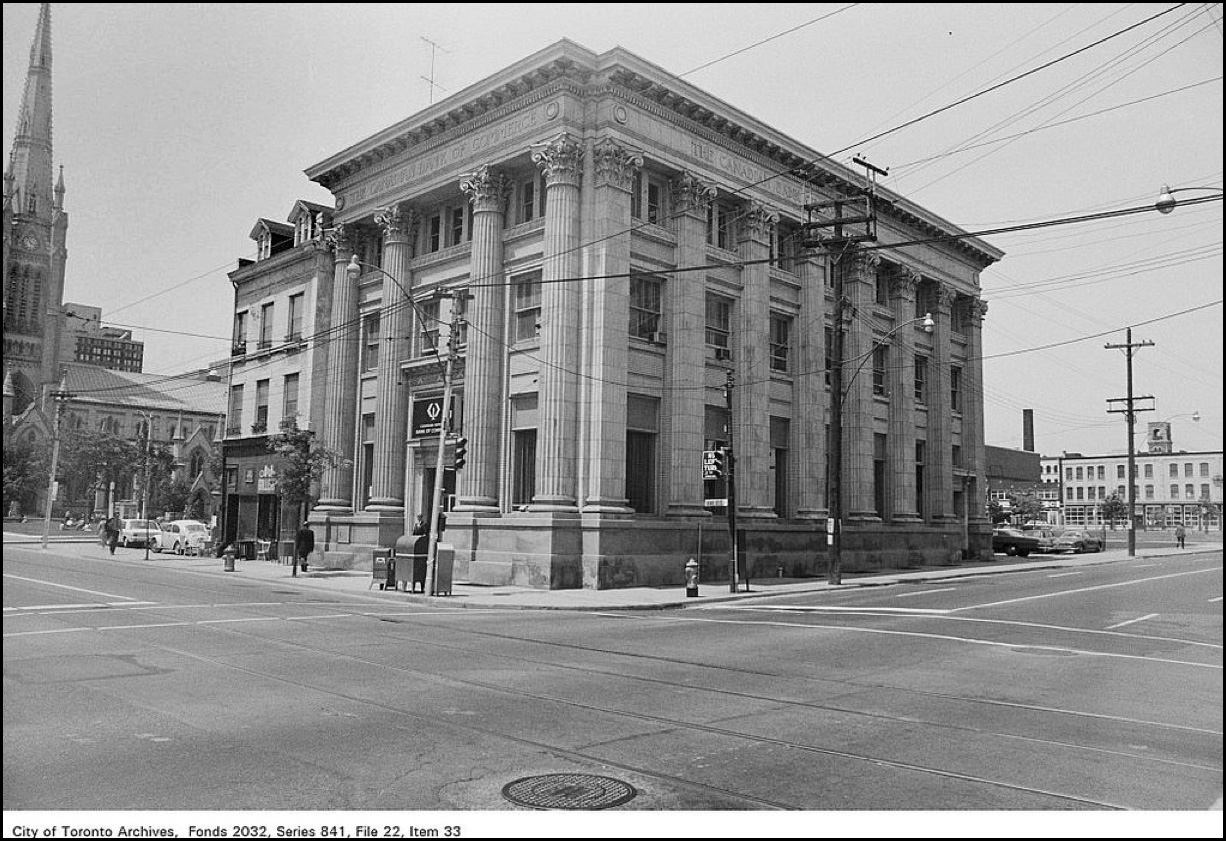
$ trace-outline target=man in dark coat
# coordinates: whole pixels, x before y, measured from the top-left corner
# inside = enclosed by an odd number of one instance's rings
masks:
[[[296,539],[296,554],[301,560],[301,569],[305,572],[308,568],[308,557],[314,548],[315,540],[313,532],[308,523],[304,522],[297,532]]]
[[[106,530],[106,541],[109,549],[109,553],[113,555],[118,542],[121,526],[120,519],[116,516],[112,516],[106,522],[105,528]]]

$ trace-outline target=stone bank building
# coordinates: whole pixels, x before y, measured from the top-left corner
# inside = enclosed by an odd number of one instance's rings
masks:
[[[731,444],[736,454],[738,516],[751,575],[820,574],[825,570],[831,377],[836,279],[847,302],[843,452],[844,568],[874,568],[991,555],[984,501],[980,272],[1003,253],[887,189],[877,190],[877,240],[834,257],[801,244],[806,204],[862,194],[865,178],[620,47],[600,55],[564,40],[307,169],[305,173],[334,196],[316,232],[292,241],[311,280],[315,401],[303,422],[349,461],[326,472],[311,520],[326,553],[361,565],[431,510],[438,442],[414,420],[444,392],[437,347],[458,330],[452,425],[468,442],[467,466],[443,472],[447,516],[444,540],[456,546],[456,579],[566,589],[680,583],[687,559],[701,558],[704,580],[726,579],[729,542],[721,483],[703,479],[703,451]],[[255,284],[270,253],[241,272]]]

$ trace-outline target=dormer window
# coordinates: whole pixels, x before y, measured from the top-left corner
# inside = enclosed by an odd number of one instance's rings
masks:
[[[258,239],[257,260],[263,260],[271,256],[272,242],[271,233],[265,229]]]

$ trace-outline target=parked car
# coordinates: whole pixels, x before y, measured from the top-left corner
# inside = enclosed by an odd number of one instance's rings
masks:
[[[1053,552],[1058,532],[1055,528],[1038,526],[1032,527],[1028,526],[1024,528],[1024,533],[1038,540],[1038,546],[1034,551],[1038,553],[1049,553]]]
[[[1039,544],[1038,538],[1027,534],[1020,530],[1012,528],[997,528],[993,530],[992,546],[993,552],[1002,552],[1007,555],[1025,557],[1038,550]]]
[[[122,519],[119,540],[120,545],[124,547],[139,546],[153,546],[156,541],[159,529],[157,523],[151,520],[135,519]]]
[[[1061,533],[1057,538],[1053,548],[1053,552],[1071,552],[1077,554],[1088,552],[1099,552],[1103,550],[1103,542],[1101,538],[1087,531],[1069,530]]]
[[[162,523],[153,548],[157,551],[170,551],[181,556],[189,551],[202,552],[211,536],[208,526],[200,521],[192,520],[178,520]]]

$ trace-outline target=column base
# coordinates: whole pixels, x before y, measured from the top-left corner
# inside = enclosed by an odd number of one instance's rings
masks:
[[[703,506],[690,503],[675,503],[669,505],[666,510],[666,516],[673,517],[694,517],[711,516],[711,511]]]
[[[322,499],[311,511],[339,515],[342,514],[350,514],[354,513],[354,508],[351,501],[343,499]]]
[[[579,509],[575,499],[564,497],[536,497],[527,507],[528,513],[545,513],[549,512],[578,513]]]
[[[898,523],[915,524],[922,523],[923,521],[918,512],[901,512],[893,515],[892,522]]]
[[[628,507],[628,500],[620,499],[589,499],[582,507],[582,513],[628,515],[636,513],[634,509]]]
[[[811,520],[824,521],[829,519],[829,513],[828,509],[798,509],[795,518],[801,520]]]
[[[500,509],[497,498],[486,496],[470,496],[466,497],[458,497],[453,511],[491,514],[500,513]]]
[[[372,498],[364,510],[366,511],[380,513],[404,513],[404,505],[402,499],[387,497],[381,497],[379,498]]]
[[[875,511],[850,511],[847,516],[848,522],[861,523],[881,523],[882,520]]]

